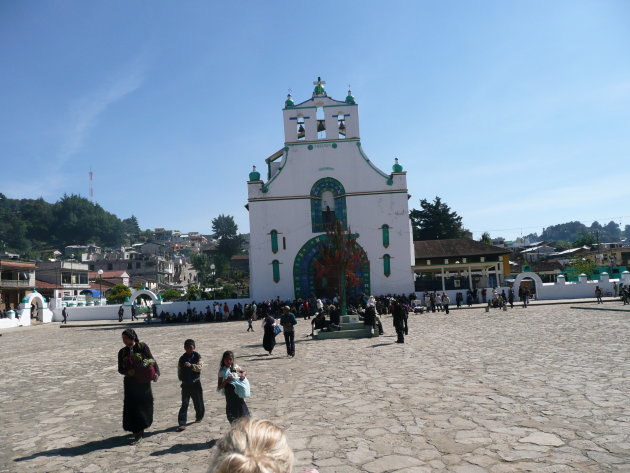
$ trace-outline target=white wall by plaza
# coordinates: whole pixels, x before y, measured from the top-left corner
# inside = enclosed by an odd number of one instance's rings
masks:
[[[358,234],[357,242],[364,251],[369,263],[369,291],[374,294],[393,294],[408,293],[413,291],[411,235],[408,213],[407,175],[398,164],[392,174],[386,174],[371,163],[361,148],[358,126],[358,106],[313,94],[313,98],[295,106],[288,106],[284,109],[285,145],[276,161],[269,164],[268,181],[264,182],[253,172],[248,183],[248,200],[250,220],[250,294],[256,300],[276,298],[287,299],[312,296],[296,289],[296,278],[300,278],[299,258],[314,238],[325,234],[324,229],[313,224],[328,202],[337,219],[343,219],[353,234]],[[295,118],[305,117],[305,141],[297,140]],[[328,139],[317,135],[315,116],[324,116]],[[338,116],[345,117],[347,137],[337,135]],[[277,231],[277,250],[273,252],[271,232]],[[388,225],[389,243],[384,242],[383,225]],[[384,258],[389,258],[389,275],[385,270]],[[324,187],[329,195],[315,191]],[[331,194],[328,182],[337,188]],[[276,278],[273,272],[274,261],[277,266]],[[316,211],[314,205],[320,206]]]

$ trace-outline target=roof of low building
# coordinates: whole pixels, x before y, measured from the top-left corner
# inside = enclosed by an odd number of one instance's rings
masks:
[[[43,281],[39,280],[36,280],[35,284],[35,288],[38,289],[63,289],[63,286],[58,285],[56,284]]]
[[[104,271],[101,276],[103,279],[114,278],[120,278],[129,277],[129,275],[126,271],[122,270],[118,270],[120,271]],[[90,279],[95,279],[99,277],[99,276],[98,272],[94,271],[90,271],[88,275]]]
[[[0,268],[5,269],[35,269],[36,267],[35,263],[24,262],[18,261],[14,261],[0,260]]]
[[[430,240],[414,241],[414,251],[416,260],[417,259],[444,258],[474,256],[510,254],[508,249],[502,248],[465,238],[458,238],[456,239]]]

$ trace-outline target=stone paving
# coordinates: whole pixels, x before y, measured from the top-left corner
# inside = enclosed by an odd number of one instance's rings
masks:
[[[227,348],[236,352],[237,362],[248,369],[253,396],[247,403],[255,416],[270,419],[284,427],[298,461],[295,472],[314,466],[322,473],[527,472],[630,472],[630,313],[570,309],[568,304],[486,312],[482,309],[456,310],[449,314],[410,315],[410,334],[405,345],[395,344],[390,316],[385,317],[386,336],[374,339],[313,341],[306,337],[310,322],[299,320],[296,359],[287,358],[282,344],[268,357],[261,348],[262,331],[257,323],[255,333],[246,333],[247,322],[191,325],[136,325],[140,338],[150,345],[163,373],[154,387],[155,421],[144,442],[137,446],[127,446],[128,437],[122,429],[122,377],[117,373],[116,360],[122,326],[98,326],[87,323],[71,329],[52,324],[4,331],[0,340],[0,472],[206,472],[213,444],[228,429],[224,400],[214,389],[220,354]],[[180,399],[175,366],[187,337],[193,337],[207,364],[202,377],[205,389],[206,419],[181,433],[175,431]]]

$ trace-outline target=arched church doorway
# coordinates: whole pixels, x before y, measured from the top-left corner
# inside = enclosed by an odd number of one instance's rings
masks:
[[[318,276],[315,263],[321,259],[320,250],[321,246],[327,239],[327,235],[321,235],[313,238],[304,244],[296,256],[293,269],[295,299],[305,299],[311,297],[321,297],[332,298],[337,295],[338,281],[337,276],[329,274],[325,276]],[[365,252],[359,244],[355,243],[360,257],[353,271],[359,284],[354,287],[348,287],[346,293],[348,297],[357,296],[361,294],[370,294],[370,268],[369,261]]]

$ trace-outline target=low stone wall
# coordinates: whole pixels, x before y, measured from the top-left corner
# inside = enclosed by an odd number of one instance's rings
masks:
[[[118,312],[120,305],[95,306],[75,307],[66,308],[69,322],[74,321],[107,320],[118,320]],[[163,311],[171,313],[186,312],[189,306],[187,301],[177,301],[175,302],[163,302],[157,306],[158,315]],[[202,301],[190,301],[190,309],[196,308],[198,312],[205,312],[207,307],[213,308],[214,300],[204,300]],[[236,303],[243,305],[250,303],[253,299],[227,299],[225,300],[217,300],[222,306],[226,301],[231,311]],[[63,308],[56,308],[52,310],[53,314],[53,321],[59,322],[63,320],[61,313]],[[123,305],[124,311],[124,319],[128,321],[131,317],[131,305]]]

